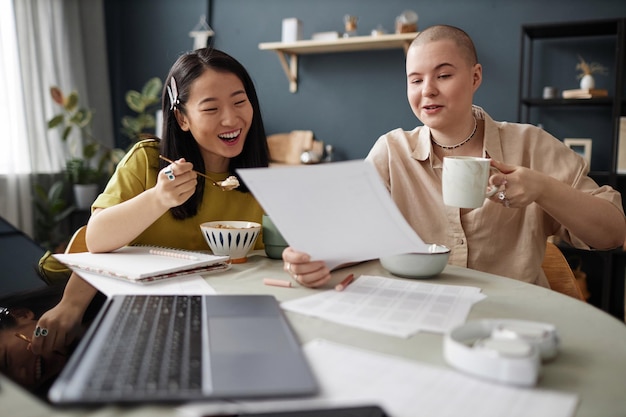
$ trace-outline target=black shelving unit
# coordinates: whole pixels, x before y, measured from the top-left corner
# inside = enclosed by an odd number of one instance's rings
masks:
[[[601,20],[523,25],[521,29],[521,36],[518,120],[523,123],[532,123],[533,114],[539,114],[543,111],[558,110],[571,112],[572,118],[579,117],[582,112],[591,109],[606,110],[607,116],[612,122],[610,138],[594,138],[594,140],[607,140],[610,151],[609,166],[591,171],[589,175],[600,184],[607,184],[621,192],[623,201],[626,197],[626,175],[618,174],[619,121],[621,116],[626,115],[625,81],[626,77],[626,17]],[[609,97],[585,99],[544,99],[540,97],[540,87],[533,75],[536,66],[535,45],[537,41],[555,40],[576,42],[582,38],[591,39],[602,39],[615,44],[613,56],[607,57],[613,64],[614,75],[613,88],[609,90]],[[587,274],[591,295],[590,302],[624,321],[624,296],[626,256],[622,249],[610,251],[583,251],[561,245],[564,254],[575,263],[582,258],[582,268]]]

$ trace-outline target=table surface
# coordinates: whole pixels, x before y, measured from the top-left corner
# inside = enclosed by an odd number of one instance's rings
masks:
[[[447,266],[442,275],[428,282],[453,285],[468,285],[480,287],[487,298],[472,306],[468,319],[503,318],[550,322],[556,325],[561,339],[560,353],[554,361],[544,364],[541,377],[537,385],[537,389],[552,389],[579,394],[579,400],[576,417],[617,416],[626,415],[626,324],[590,305],[547,289],[510,279],[463,268]],[[431,333],[419,333],[407,339],[370,332],[290,312],[285,313],[302,343],[318,338],[325,339],[442,367],[448,367],[442,353],[443,335]],[[273,294],[280,302],[313,294],[318,290],[301,287],[287,288],[267,286],[262,283],[263,278],[289,279],[280,261],[268,259],[258,250],[250,256],[247,263],[234,265],[229,272],[207,276],[206,281],[220,294]],[[3,415],[15,417],[28,416],[87,416],[145,416],[156,417],[174,414],[172,406],[152,405],[128,407],[109,406],[91,410],[76,408],[58,409],[36,399],[0,374],[0,400]],[[383,269],[378,261],[371,261],[335,271],[329,289],[349,273],[360,275],[393,276]]]

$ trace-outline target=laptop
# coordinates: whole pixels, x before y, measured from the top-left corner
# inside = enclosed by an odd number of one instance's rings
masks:
[[[91,404],[147,402],[178,402],[206,399],[233,399],[310,396],[318,393],[318,386],[299,344],[276,299],[269,295],[117,295],[108,299],[62,371],[49,390],[48,398],[54,404]]]

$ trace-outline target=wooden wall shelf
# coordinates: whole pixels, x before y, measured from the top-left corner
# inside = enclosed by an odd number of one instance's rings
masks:
[[[298,76],[298,56],[305,54],[331,53],[376,50],[391,49],[397,49],[401,48],[406,52],[411,42],[418,33],[413,33],[391,34],[385,34],[373,36],[358,36],[324,41],[314,40],[305,40],[288,43],[277,42],[259,43],[259,49],[273,51],[277,53],[282,67],[289,81],[290,89],[292,93],[297,91]]]

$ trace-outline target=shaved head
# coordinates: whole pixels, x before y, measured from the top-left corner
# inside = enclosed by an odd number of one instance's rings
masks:
[[[437,26],[432,26],[420,32],[412,42],[410,48],[441,40],[449,40],[454,42],[458,47],[467,63],[472,66],[478,63],[476,50],[473,42],[467,33],[457,27],[446,25],[435,25]]]

